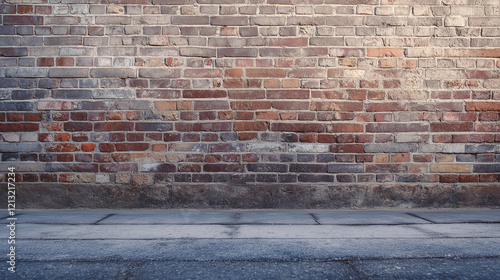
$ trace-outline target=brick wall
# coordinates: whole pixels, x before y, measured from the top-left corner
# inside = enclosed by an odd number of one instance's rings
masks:
[[[2,182],[8,167],[17,167],[18,201],[24,207],[257,207],[500,206],[500,2],[496,0],[4,0],[0,7],[0,145]]]

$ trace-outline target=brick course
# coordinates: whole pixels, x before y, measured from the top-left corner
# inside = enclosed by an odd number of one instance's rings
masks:
[[[112,1],[68,0],[53,4],[40,0],[8,0],[0,4],[0,167],[17,167],[20,188],[25,192],[19,198],[20,207],[368,207],[378,206],[413,207],[500,206],[500,32],[499,3],[495,0],[172,0],[128,0]]]

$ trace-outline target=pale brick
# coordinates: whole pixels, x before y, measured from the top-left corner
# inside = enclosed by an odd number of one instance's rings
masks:
[[[20,134],[22,143],[23,142],[37,142],[39,140],[38,137],[38,133],[36,132],[24,132]]]
[[[431,14],[431,12],[430,7],[426,6],[414,6],[413,9],[413,15],[416,16],[430,16]]]
[[[464,17],[460,16],[451,16],[445,18],[444,25],[448,27],[461,27],[466,25],[466,20]]]
[[[95,174],[95,182],[98,183],[102,184],[105,183],[109,183],[110,181],[110,175],[106,174]]]
[[[472,171],[472,165],[468,164],[431,164],[430,168],[431,172],[436,173],[471,173]]]
[[[305,143],[302,143],[298,144],[289,144],[289,152],[302,153],[322,153],[329,152],[330,148],[330,144],[319,144]]]
[[[4,142],[20,142],[20,134],[18,133],[5,133],[1,135],[3,136],[2,137]]]
[[[375,13],[376,15],[385,16],[389,16],[394,14],[394,10],[392,6],[380,6],[375,8]]]

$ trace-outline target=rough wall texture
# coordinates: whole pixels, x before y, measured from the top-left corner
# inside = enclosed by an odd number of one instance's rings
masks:
[[[24,207],[354,207],[377,206],[500,206],[500,1],[495,0],[4,0],[0,7],[0,143],[2,182],[9,166],[17,167],[18,201]]]

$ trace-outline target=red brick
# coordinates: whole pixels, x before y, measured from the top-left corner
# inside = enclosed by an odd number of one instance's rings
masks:
[[[273,77],[277,78],[282,77],[282,78],[286,77],[286,70],[282,69],[268,68],[261,68],[257,69],[250,68],[246,69],[246,73],[247,77],[258,77],[269,78]]]
[[[384,102],[382,103],[369,103],[366,109],[367,112],[380,112],[399,111],[407,111],[408,109],[408,105],[407,103],[389,102]]]
[[[271,126],[271,130],[274,131],[278,131],[297,132],[325,132],[325,127],[323,124],[293,123],[272,123]]]
[[[46,144],[45,149],[49,152],[59,152],[57,153],[64,152],[71,152],[80,151],[80,145],[76,144],[68,143],[62,143],[54,144],[50,143],[52,144]]]
[[[71,137],[71,134],[69,133],[56,133],[58,134],[54,134],[54,141],[64,142],[69,141],[70,141]]]
[[[271,38],[273,39],[269,39],[269,46],[286,47],[292,47],[307,46],[308,44],[308,39],[306,38]]]
[[[99,150],[102,152],[112,152],[116,151],[115,145],[111,143],[103,143],[99,144]]]
[[[254,112],[244,111],[238,111],[240,112],[236,112],[236,116],[235,119],[238,120],[250,120],[254,119]]]
[[[479,180],[479,175],[459,175],[459,182],[478,182]]]
[[[473,131],[473,123],[471,122],[461,122],[457,123],[457,122],[453,123],[451,122],[448,122],[444,123],[431,123],[431,131],[434,132],[444,132],[465,131]]]
[[[268,90],[267,93],[267,98],[272,99],[308,99],[309,97],[309,91],[307,90]]]
[[[74,155],[72,154],[57,154],[57,160],[55,161],[62,162],[70,162],[74,161]]]
[[[363,132],[364,129],[362,124],[350,124],[338,123],[335,123],[327,125],[327,132],[332,132],[336,133],[343,132]]]
[[[115,143],[116,150],[119,151],[145,151],[149,149],[150,144],[148,143]]]
[[[25,116],[25,121],[41,121],[43,117],[42,113],[26,113]]]
[[[264,90],[230,90],[229,93],[229,98],[234,99],[264,99],[266,95]]]
[[[433,137],[433,141],[436,143],[451,143],[452,141],[452,135],[434,135]]]
[[[96,143],[86,143],[82,144],[82,151],[87,152],[93,152],[95,149],[97,145]]]
[[[299,138],[300,143],[301,142],[308,143],[314,143],[318,142],[318,134],[301,134]]]
[[[183,97],[186,98],[223,98],[227,97],[227,93],[226,91],[218,90],[185,90],[183,93]]]
[[[224,110],[229,109],[229,105],[227,101],[195,101],[194,104],[194,109],[197,110]]]
[[[452,174],[450,175],[440,175],[439,177],[439,181],[442,183],[458,183],[459,181],[459,175],[456,175]]]
[[[86,122],[68,122],[64,123],[64,130],[67,131],[91,131],[93,126],[92,123]]]
[[[39,25],[43,24],[43,17],[41,16],[3,16],[3,24],[6,25]]]
[[[56,65],[59,66],[74,66],[75,62],[74,63],[74,58],[70,57],[59,57],[57,58],[56,59]]]
[[[336,142],[336,138],[335,135],[327,134],[319,134],[318,137],[318,142],[321,143],[334,143]]]
[[[364,145],[362,144],[333,144],[331,148],[331,152],[336,153],[363,153],[364,149]]]
[[[289,110],[293,111],[298,110],[308,110],[309,108],[309,102],[289,101],[274,101],[272,102],[272,106],[274,109],[281,110]]]
[[[220,122],[218,123],[198,123],[194,124],[193,129],[193,131],[231,131],[232,129],[232,124],[229,122]]]
[[[220,69],[187,69],[183,72],[185,77],[198,78],[214,78],[221,77],[222,73]]]
[[[268,123],[266,122],[235,122],[234,125],[234,131],[266,131],[268,128]]]
[[[39,129],[39,124],[37,123],[15,123],[17,124],[9,123],[0,123],[0,132],[13,132],[32,131],[38,131]]]
[[[235,101],[231,102],[231,108],[234,110],[260,110],[271,109],[271,102],[269,101]]]
[[[496,182],[498,178],[499,180],[500,178],[500,176],[496,174],[480,174],[480,182]]]
[[[49,67],[54,66],[54,58],[38,58],[37,61],[37,65],[41,67]]]
[[[466,102],[466,111],[500,111],[500,102],[491,101],[489,102]]]
[[[7,115],[7,120],[10,122],[19,122],[23,121],[24,117],[24,114],[22,113],[18,113],[8,112]]]

